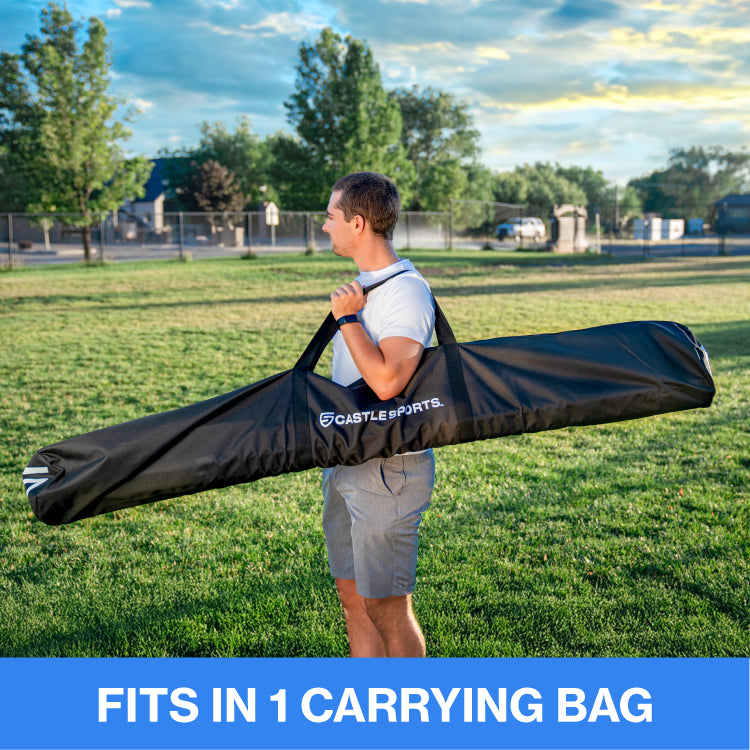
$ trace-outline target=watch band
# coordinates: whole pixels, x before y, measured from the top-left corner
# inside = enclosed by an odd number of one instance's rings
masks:
[[[360,322],[357,315],[346,315],[337,319],[337,326],[340,327],[348,323],[353,323]]]

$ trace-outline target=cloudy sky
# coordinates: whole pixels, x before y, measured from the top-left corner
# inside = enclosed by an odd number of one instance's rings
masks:
[[[78,18],[97,16],[106,23],[113,50],[113,90],[141,108],[128,149],[154,157],[160,148],[196,144],[200,121],[224,121],[232,130],[237,117],[246,113],[259,135],[288,128],[283,103],[292,91],[300,42],[313,42],[325,26],[366,41],[376,55],[386,87],[430,86],[446,90],[468,102],[482,137],[483,163],[496,170],[508,170],[519,164],[546,161],[594,167],[620,183],[666,164],[670,147],[717,144],[734,150],[750,143],[750,0],[362,0],[68,0],[67,7]],[[18,53],[27,33],[37,33],[43,0],[0,0],[0,50]]]

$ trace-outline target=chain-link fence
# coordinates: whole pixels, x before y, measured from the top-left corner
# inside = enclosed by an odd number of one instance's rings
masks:
[[[730,235],[707,235],[703,236],[687,235],[674,239],[652,240],[635,239],[606,235],[600,239],[600,252],[615,257],[645,258],[750,255],[750,236]]]
[[[82,245],[83,232],[88,226],[92,247],[127,245],[140,246],[181,245],[185,247],[242,247],[284,245],[313,246],[324,237],[320,228],[325,220],[325,212],[286,212],[278,214],[278,225],[268,226],[264,212],[215,213],[197,212],[161,212],[157,214],[127,214],[113,212],[101,215],[67,214],[5,214],[5,226],[0,229],[0,241],[15,244],[19,250],[37,248],[51,251],[53,245],[71,246]]]
[[[84,244],[89,244],[91,259],[141,257],[206,256],[329,249],[330,242],[322,227],[327,218],[325,212],[280,211],[269,225],[265,211],[235,213],[163,212],[156,214],[130,214],[115,212],[100,215],[66,214],[4,214],[0,226],[0,241],[7,249],[9,265],[23,258],[84,258]],[[397,248],[445,248],[450,246],[450,213],[403,212],[395,231],[394,243]]]
[[[265,211],[225,214],[170,212],[140,215],[118,212],[86,217],[82,214],[0,214],[0,246],[7,249],[7,265],[84,259],[84,243],[88,242],[90,260],[233,256],[250,253],[295,252],[330,249],[330,241],[321,228],[327,218],[324,212],[278,212],[278,224],[268,224]],[[510,249],[516,247],[546,249],[549,236],[548,220],[527,216],[522,206],[482,201],[452,201],[450,212],[403,212],[395,230],[394,245],[400,251],[415,248],[457,250],[471,248]],[[590,250],[611,254],[636,256],[750,254],[750,237],[724,236],[683,237],[667,241],[644,241],[603,235],[598,238],[588,229],[587,246]]]

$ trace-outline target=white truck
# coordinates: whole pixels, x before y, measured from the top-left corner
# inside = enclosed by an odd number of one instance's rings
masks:
[[[532,240],[538,242],[544,241],[546,233],[546,229],[543,222],[540,218],[532,217],[525,217],[523,218],[512,218],[498,225],[495,231],[496,235],[499,240],[510,239],[520,242],[523,240]]]

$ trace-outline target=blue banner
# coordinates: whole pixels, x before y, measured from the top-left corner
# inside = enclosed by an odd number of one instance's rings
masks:
[[[461,748],[616,749],[747,750],[750,746],[750,659],[428,659],[424,660],[280,659],[0,659],[0,748],[44,750],[63,749],[222,748]]]

